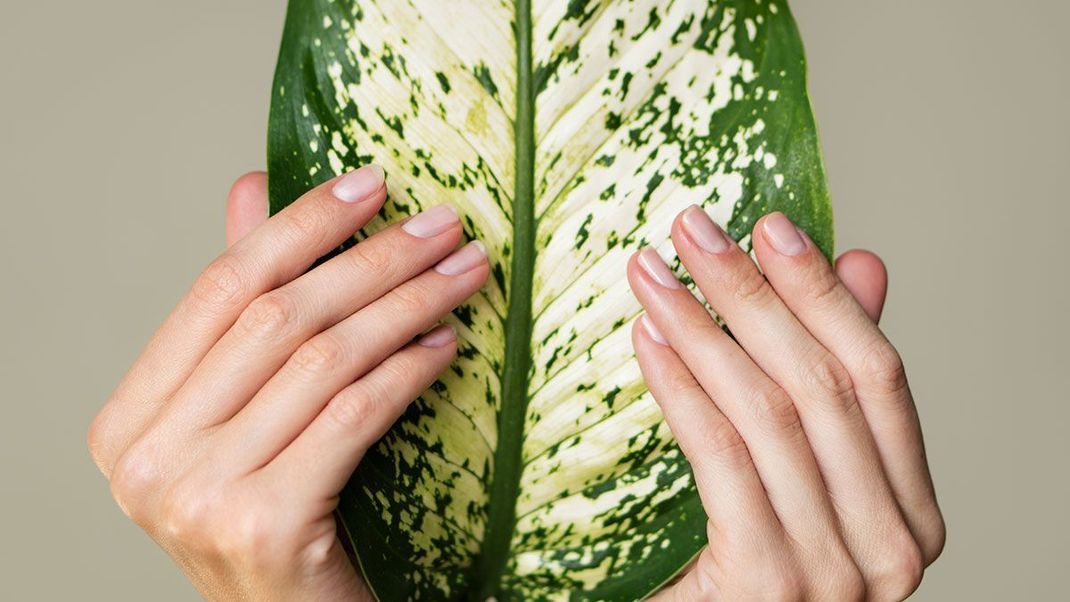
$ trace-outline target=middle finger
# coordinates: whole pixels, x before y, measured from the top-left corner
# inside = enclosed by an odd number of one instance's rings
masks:
[[[752,260],[716,226],[700,207],[686,209],[673,225],[673,243],[685,267],[714,310],[726,321],[737,341],[760,368],[788,392],[796,407],[850,549],[862,563],[862,571],[880,564],[878,543],[892,541],[906,533],[905,525],[881,464],[872,435],[857,401],[849,374],[836,358],[812,336],[771,287]]]

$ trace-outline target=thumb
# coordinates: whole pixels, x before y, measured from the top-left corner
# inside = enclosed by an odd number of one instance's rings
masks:
[[[845,286],[849,290],[871,319],[875,322],[879,321],[886,298],[888,281],[887,272],[882,260],[875,254],[865,250],[855,249],[844,253],[835,261],[835,271]]]
[[[266,172],[251,172],[239,178],[232,187],[228,195],[226,209],[226,245],[229,247],[242,238],[268,219],[267,176]]]

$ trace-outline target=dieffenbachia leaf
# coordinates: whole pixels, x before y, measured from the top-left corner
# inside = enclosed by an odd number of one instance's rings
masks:
[[[461,341],[458,360],[365,458],[343,495],[338,513],[369,584],[380,599],[631,600],[650,594],[687,564],[705,543],[705,518],[689,471],[639,373],[630,344],[629,325],[640,310],[623,277],[628,256],[645,244],[673,257],[668,237],[672,217],[689,204],[699,203],[747,249],[751,225],[764,213],[780,209],[806,229],[827,254],[832,244],[830,207],[805,82],[805,64],[798,32],[784,0],[439,0],[291,0],[273,94],[269,151],[271,207],[275,212],[311,187],[360,164],[375,162],[386,167],[390,196],[380,217],[366,232],[430,206],[450,202],[460,209],[467,234],[487,243],[494,274],[481,293],[451,316]]]

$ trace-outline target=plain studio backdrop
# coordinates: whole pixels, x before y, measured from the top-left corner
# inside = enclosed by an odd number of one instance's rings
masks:
[[[1055,0],[954,0],[928,1],[796,0],[793,5],[808,50],[812,92],[833,193],[839,251],[862,245],[882,254],[892,275],[883,327],[904,356],[923,423],[937,489],[950,528],[946,552],[929,571],[916,600],[1062,599],[1070,553],[1068,298],[1070,91],[1070,4]],[[283,0],[130,0],[27,2],[0,3],[0,251],[0,400],[0,600],[191,600],[196,594],[161,550],[120,513],[84,448],[85,427],[155,328],[201,268],[222,248],[224,196],[238,174],[263,167],[270,86],[285,9]]]

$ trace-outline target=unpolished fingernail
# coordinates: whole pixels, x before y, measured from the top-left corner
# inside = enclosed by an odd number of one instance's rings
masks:
[[[776,212],[766,216],[762,223],[765,235],[775,250],[782,254],[790,256],[798,255],[806,249],[806,245],[793,223],[783,214]]]
[[[486,258],[486,250],[484,245],[479,241],[473,241],[463,247],[441,261],[434,267],[435,271],[443,275],[454,276],[463,274],[468,272],[482,264]]]
[[[683,212],[682,221],[683,228],[700,248],[709,253],[718,254],[729,250],[734,243],[730,242],[723,230],[698,206],[692,206]]]
[[[421,337],[417,342],[420,346],[432,348],[440,348],[447,345],[456,339],[456,334],[452,327],[448,325],[440,325]]]
[[[402,229],[409,234],[421,238],[430,238],[442,233],[458,223],[458,215],[453,205],[445,204],[436,206],[414,216],[402,224]]]
[[[643,314],[640,318],[642,325],[649,337],[659,344],[667,346],[669,344],[667,340],[655,326],[652,319],[646,314]]]
[[[382,167],[374,164],[368,164],[347,174],[336,183],[332,190],[333,195],[340,200],[347,203],[357,203],[371,198],[375,192],[381,188],[385,180],[385,173]]]
[[[651,248],[645,248],[638,254],[638,263],[650,277],[663,287],[674,289],[682,288],[682,285],[655,250]]]

